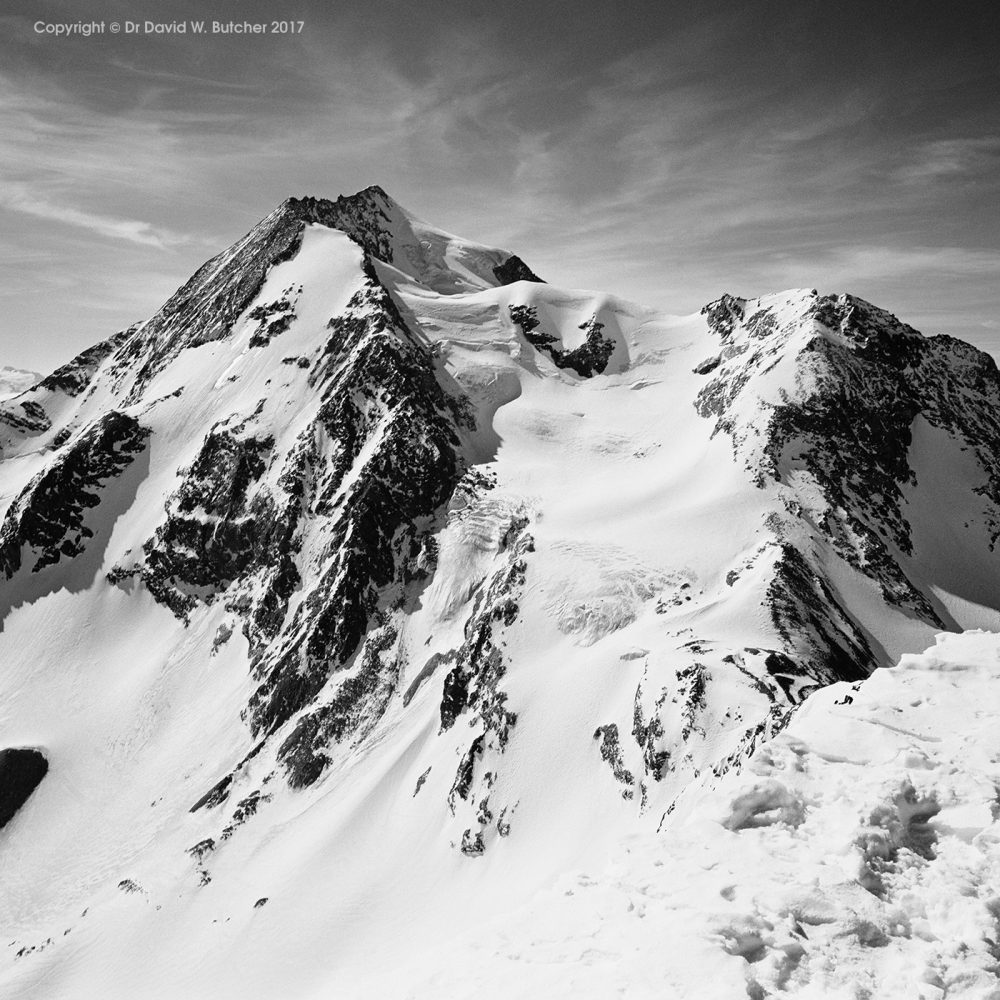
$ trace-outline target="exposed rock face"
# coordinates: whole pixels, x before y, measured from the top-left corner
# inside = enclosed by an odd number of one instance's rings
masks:
[[[447,799],[452,814],[471,825],[463,831],[460,848],[467,857],[482,855],[495,840],[509,835],[517,800],[494,788],[503,769],[503,758],[518,717],[508,706],[508,694],[500,687],[508,666],[503,635],[517,620],[529,553],[533,552],[533,539],[527,531],[528,518],[512,518],[501,535],[493,569],[465,627],[465,641],[456,654],[456,662],[445,678],[440,706],[441,733],[446,733],[461,720],[475,736],[462,738],[463,750]]]
[[[991,539],[1000,538],[1000,375],[991,357],[949,337],[925,338],[887,312],[849,295],[819,297],[813,294],[790,314],[726,295],[703,310],[722,345],[719,365],[705,370],[713,376],[700,392],[696,404],[699,413],[733,438],[734,449],[761,486],[770,480],[790,485],[803,471],[821,492],[822,505],[798,495],[794,514],[811,518],[847,562],[878,581],[885,600],[944,628],[928,598],[913,584],[899,560],[913,551],[902,491],[916,482],[908,461],[912,424],[917,415],[960,440],[980,464],[984,481],[979,492],[992,503]],[[785,372],[779,397],[762,396],[759,387],[779,364]]]
[[[602,337],[603,324],[594,317],[578,327],[586,331],[586,338],[583,344],[568,351],[556,346],[557,338],[540,330],[536,310],[527,306],[511,306],[509,310],[512,321],[518,326],[525,337],[533,346],[549,355],[557,368],[569,368],[584,377],[591,377],[604,372],[614,350],[614,342]]]
[[[112,410],[90,426],[60,450],[55,460],[29,483],[9,507],[0,526],[0,568],[9,580],[20,568],[25,558],[24,547],[29,546],[28,560],[34,573],[65,558],[70,559],[82,553],[93,533],[86,523],[86,512],[100,504],[102,488],[119,476],[144,448],[149,432],[132,417]]]
[[[259,321],[259,327],[251,337],[249,344],[250,348],[259,347],[266,347],[274,338],[287,330],[290,326],[295,317],[292,289],[287,289],[281,299],[275,302],[258,306],[249,312],[248,319]]]
[[[526,557],[533,549],[533,539],[527,531],[528,518],[520,517],[512,520],[501,538],[498,552],[499,564],[465,628],[465,641],[457,653],[455,663],[445,678],[440,711],[442,731],[449,729],[463,712],[471,710],[495,738],[498,749],[502,750],[517,718],[504,708],[506,697],[498,687],[504,672],[504,658],[496,640],[495,631],[513,624],[517,617],[519,595],[525,579]]]
[[[154,375],[182,350],[228,336],[237,318],[254,301],[270,268],[293,257],[299,249],[305,226],[314,223],[344,232],[370,255],[387,263],[393,263],[393,237],[389,227],[391,206],[384,191],[376,185],[355,194],[331,200],[310,197],[290,198],[229,249],[208,261],[168,300],[156,316],[140,328],[115,355],[115,368],[133,387],[130,399],[135,400]],[[279,331],[272,326],[268,339]]]
[[[313,783],[331,761],[328,751],[330,747],[350,737],[361,737],[377,723],[395,689],[399,674],[399,663],[393,649],[398,633],[389,621],[369,632],[353,673],[341,684],[333,698],[302,715],[292,732],[279,747],[278,755],[286,770],[289,782],[294,787],[303,787]]]
[[[290,200],[278,208],[235,245],[207,262],[167,301],[155,317],[138,329],[113,355],[113,365],[124,385],[131,384],[130,402],[137,400],[150,380],[184,349],[226,337],[237,318],[257,296],[269,268],[295,255],[300,244],[303,230],[303,217],[298,205]]]
[[[43,754],[36,749],[22,748],[7,748],[0,751],[0,829],[7,825],[44,778],[48,770],[48,762]]]
[[[136,327],[132,327],[83,351],[68,363],[60,367],[39,382],[39,387],[54,392],[60,391],[70,396],[78,396],[88,388],[96,371],[105,359],[134,333]]]
[[[786,644],[786,652],[795,657],[794,662],[788,655],[771,654],[779,658],[786,678],[796,676],[808,678],[805,691],[800,691],[799,698],[813,688],[842,680],[861,680],[879,665],[863,632],[838,601],[825,577],[790,543],[782,543],[766,596],[766,601],[775,628]],[[791,702],[798,700],[789,694],[786,683],[785,688]],[[775,674],[769,662],[769,673]]]
[[[142,576],[150,591],[179,615],[185,615],[195,606],[197,593],[206,601],[248,572],[266,565],[279,567],[281,559],[276,549],[289,544],[288,532],[280,533],[281,525],[272,517],[280,537],[266,530],[265,515],[272,513],[266,497],[253,504],[248,501],[248,493],[264,473],[274,440],[240,435],[244,428],[215,427],[205,439],[197,457],[179,489],[167,503],[168,518],[144,547],[146,558]]]
[[[253,429],[253,418],[213,427],[180,487],[167,503],[167,519],[144,546],[145,561],[137,570],[153,594],[183,618],[198,604],[226,591],[228,607],[242,617],[259,684],[247,709],[253,733],[270,733],[312,702],[334,672],[354,666],[335,699],[304,718],[280,751],[297,785],[314,780],[325,755],[308,750],[354,733],[363,717],[372,723],[395,686],[394,674],[382,656],[392,644],[391,610],[423,572],[418,567],[430,520],[461,474],[453,402],[445,396],[426,352],[414,339],[385,289],[369,268],[367,285],[352,299],[346,312],[330,320],[328,340],[309,379],[320,400],[317,414],[286,455],[274,454],[274,440]],[[295,563],[305,549],[317,559],[314,575],[304,581]],[[382,625],[370,631],[377,611]]]
[[[595,729],[594,739],[599,741],[601,758],[607,764],[615,779],[626,787],[621,793],[624,798],[631,799],[633,795],[632,786],[636,780],[631,772],[625,767],[620,744],[618,727],[613,722]]]
[[[286,640],[263,647],[270,621],[254,616],[259,632],[248,632],[261,683],[250,704],[253,730],[272,730],[316,695],[333,670],[344,666],[357,649],[376,610],[405,599],[405,590],[414,577],[427,522],[447,499],[462,472],[452,407],[435,377],[429,356],[413,339],[384,288],[370,277],[368,285],[351,303],[348,313],[334,321],[323,358],[312,378],[323,399],[316,425],[302,436],[304,464],[284,470],[285,511],[291,498],[306,504],[325,520],[326,550],[332,555],[299,603],[285,632]],[[323,433],[335,444],[328,462],[309,461],[308,448]],[[383,590],[394,586],[395,597]]]
[[[313,222],[344,231],[371,256],[393,264],[392,234],[390,227],[389,200],[385,191],[377,185],[373,185],[352,196],[342,196],[333,201],[308,197],[299,199],[291,198],[285,203],[292,212],[307,222]]]
[[[51,422],[42,406],[35,400],[24,400],[17,398],[9,403],[0,404],[0,421],[15,432],[20,432],[24,434],[38,433],[48,430],[51,426]]]
[[[511,255],[501,264],[493,267],[493,273],[502,285],[507,285],[522,280],[543,283],[543,279],[539,278],[517,255]]]

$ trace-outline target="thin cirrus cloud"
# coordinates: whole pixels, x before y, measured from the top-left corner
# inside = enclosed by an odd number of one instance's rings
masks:
[[[996,278],[1000,275],[1000,250],[977,250],[951,246],[927,247],[890,248],[879,246],[868,246],[836,251],[833,255],[836,267],[846,274],[896,278],[917,274]]]
[[[7,184],[0,194],[0,206],[9,210],[70,226],[79,227],[95,235],[159,249],[191,243],[191,238],[156,227],[145,221],[118,218],[84,211],[70,206],[61,206],[50,203],[34,195],[27,186]]]
[[[955,138],[930,141],[919,146],[915,151],[913,161],[899,168],[896,174],[903,181],[921,182],[967,175],[980,175],[990,172],[995,173],[1000,166],[1000,136],[986,136],[973,138]]]

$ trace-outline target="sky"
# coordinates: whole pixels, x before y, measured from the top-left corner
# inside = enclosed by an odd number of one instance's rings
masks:
[[[606,291],[675,313],[693,312],[725,291],[748,296],[795,286],[854,293],[890,310],[925,333],[952,333],[987,349],[1000,350],[1000,6],[989,2],[747,0],[521,2],[220,0],[5,0],[0,18],[0,363],[48,371],[83,348],[152,313],[205,260],[233,242],[288,196],[349,194],[376,182],[412,213],[449,232],[518,253],[540,276],[557,285]],[[212,34],[211,21],[270,22],[277,18],[305,22],[296,35]],[[55,37],[35,25],[104,21],[104,35]],[[206,34],[145,34],[146,22],[206,20]],[[108,24],[140,22],[139,33],[111,35]]]

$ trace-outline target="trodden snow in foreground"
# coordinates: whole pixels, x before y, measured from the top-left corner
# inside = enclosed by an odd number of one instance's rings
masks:
[[[996,721],[1000,690],[1000,635],[981,632],[939,635],[935,646],[857,684],[839,683],[816,693],[798,709],[787,729],[755,754],[743,771],[726,775],[713,789],[692,789],[656,835],[638,834],[623,841],[619,855],[607,869],[568,872],[524,906],[449,944],[447,955],[427,956],[440,967],[408,992],[412,997],[655,997],[698,1000],[795,996],[828,1000],[1000,999],[1000,733]]]

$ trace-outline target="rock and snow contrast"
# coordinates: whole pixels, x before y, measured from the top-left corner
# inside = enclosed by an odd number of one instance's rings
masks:
[[[738,997],[883,998],[1000,997],[1000,946],[1000,743],[996,723],[1000,641],[995,634],[939,635],[936,647],[856,684],[836,683],[808,699],[780,735],[758,750],[738,775],[733,770],[714,785],[695,783],[660,834],[637,831],[623,838],[615,857],[604,867],[569,869],[515,911],[493,918],[453,945],[454,963],[418,981],[414,996],[679,997],[727,1000]]]
[[[724,295],[694,316],[667,316],[608,295],[548,286],[518,256],[454,237],[415,219],[375,186],[339,200],[291,199],[195,274],[151,320],[122,331],[0,404],[0,743],[2,996],[26,998],[471,996],[870,997],[1000,997],[997,848],[1000,564],[1000,375],[989,356],[946,336],[926,338],[866,301],[803,289],[750,299]]]

